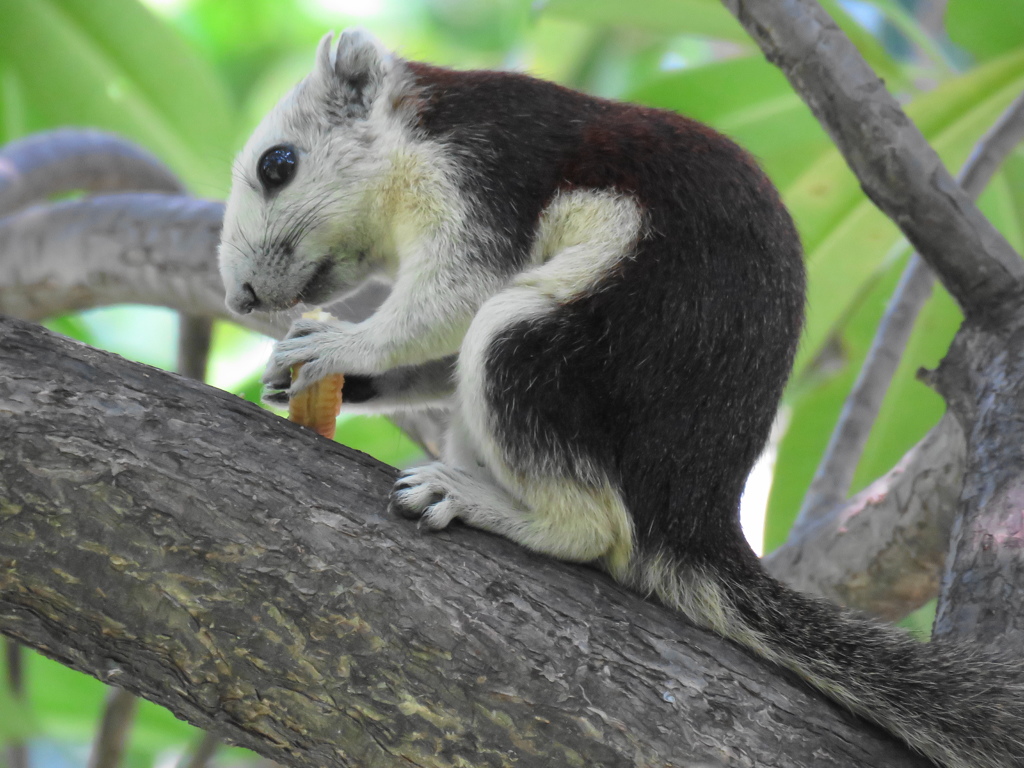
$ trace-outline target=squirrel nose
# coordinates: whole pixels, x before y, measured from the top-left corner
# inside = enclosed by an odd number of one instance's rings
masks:
[[[228,297],[227,302],[228,308],[232,311],[238,314],[247,314],[259,307],[261,303],[252,286],[249,282],[244,282],[241,286],[238,292]]]

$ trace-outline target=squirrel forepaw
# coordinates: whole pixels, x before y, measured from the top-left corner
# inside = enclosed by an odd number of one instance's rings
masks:
[[[263,399],[274,404],[280,404],[325,376],[337,373],[359,373],[355,354],[346,353],[353,344],[349,343],[353,336],[350,330],[354,324],[337,321],[327,321],[300,319],[294,323],[285,339],[276,343],[262,378],[267,391]],[[293,379],[294,368],[301,365],[301,369]],[[350,365],[348,358],[353,358]]]

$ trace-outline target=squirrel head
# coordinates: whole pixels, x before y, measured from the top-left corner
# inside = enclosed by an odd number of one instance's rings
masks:
[[[409,88],[403,64],[363,29],[343,31],[334,45],[331,32],[320,41],[313,71],[279,102],[261,122],[236,159],[221,237],[219,260],[229,308],[236,312],[283,309],[299,303],[321,304],[356,286],[369,273],[374,248],[380,247],[379,206],[375,205],[382,179],[387,178],[396,153],[408,138],[410,119],[402,96]]]

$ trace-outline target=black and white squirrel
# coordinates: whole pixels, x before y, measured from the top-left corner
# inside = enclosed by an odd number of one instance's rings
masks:
[[[765,573],[741,533],[737,509],[746,476],[766,442],[801,331],[805,280],[799,236],[775,189],[748,154],[708,127],[670,112],[599,99],[523,75],[488,71],[458,72],[399,59],[361,30],[321,40],[314,70],[266,116],[237,159],[219,253],[229,308],[240,313],[328,302],[377,274],[391,278],[393,289],[375,313],[360,323],[299,320],[273,353],[264,380],[276,403],[329,373],[345,373],[345,403],[392,409],[448,401],[452,417],[440,461],[405,472],[392,494],[392,508],[434,530],[457,518],[559,559],[599,562],[612,576],[804,678],[831,698],[874,721],[946,768],[1024,767],[1024,665],[987,657],[980,649],[916,642],[905,634],[782,586]],[[288,369],[305,363],[293,384]]]

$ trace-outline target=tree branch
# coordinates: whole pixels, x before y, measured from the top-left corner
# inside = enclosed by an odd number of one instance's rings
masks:
[[[904,233],[971,319],[999,321],[1002,312],[1016,308],[1024,274],[1024,262],[980,212],[945,169],[940,159],[858,51],[815,0],[723,0],[723,4],[735,15],[772,63],[779,67],[834,140],[870,199],[902,229]]]
[[[911,335],[917,316],[932,292],[934,275],[918,255],[913,254],[890,301],[859,375],[845,403],[837,425],[798,515],[794,528],[798,530],[819,520],[848,495],[858,463],[869,435]],[[976,200],[1013,149],[1024,139],[1024,92],[1003,113],[994,125],[978,143],[959,174],[957,181],[972,200]]]
[[[1024,647],[1024,451],[1020,435],[1024,417],[1024,315],[999,333],[964,324],[933,379],[962,427],[967,440],[966,469],[958,513],[951,536],[950,554],[940,593],[933,637],[995,643],[1018,649]]]
[[[1024,420],[1024,318],[1019,307],[1024,263],[949,176],[935,153],[842,32],[814,0],[723,0],[767,55],[780,68],[831,135],[867,194],[901,229],[964,310],[966,320],[933,380],[961,425],[967,441],[967,460],[961,504],[953,535],[955,554],[942,585],[934,635],[1019,646],[1024,638],[1024,527],[1019,515],[1024,494],[1024,459],[1018,427]]]
[[[794,532],[783,546],[764,558],[765,568],[800,591],[812,592],[892,621],[900,619],[938,595],[965,469],[965,442],[962,430],[953,416],[947,415],[921,442],[907,453],[895,468],[848,501],[833,507],[827,516]]]
[[[128,739],[134,721],[138,700],[134,695],[118,687],[113,687],[108,689],[102,718],[86,768],[119,768]]]
[[[924,766],[899,746],[735,647],[639,600],[593,571],[544,559],[468,528],[431,536],[381,514],[394,471],[225,394],[8,320],[0,323],[0,630],[65,663],[168,706],[180,716],[272,758],[298,766],[510,764],[521,766],[747,764],[763,766]]]
[[[132,191],[162,192],[184,194],[184,187],[171,170],[146,150],[118,136],[97,130],[66,128],[32,135],[0,147],[0,215],[4,215],[57,194],[78,190],[94,193]]]

